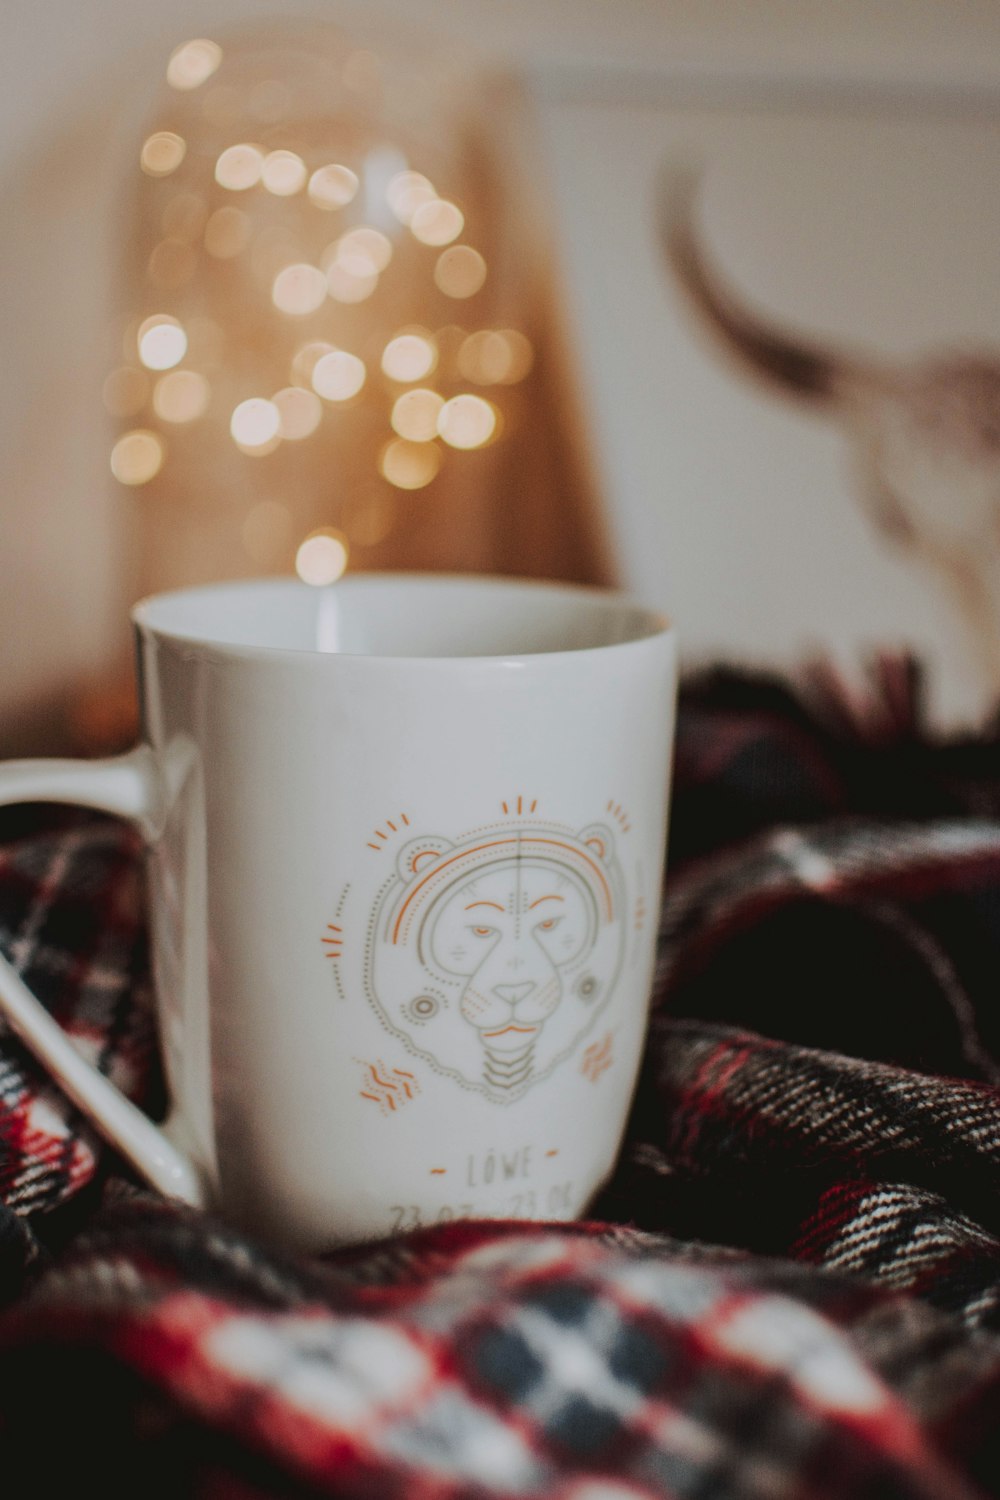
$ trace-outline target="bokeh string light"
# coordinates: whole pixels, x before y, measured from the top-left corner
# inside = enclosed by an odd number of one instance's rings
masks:
[[[137,342],[139,357],[143,365],[152,370],[167,370],[180,363],[187,350],[187,335],[177,320],[167,315],[159,314],[145,319],[139,328]]]
[[[186,144],[182,137],[171,131],[157,131],[144,142],[140,157],[140,164],[144,172],[151,176],[160,177],[169,175],[179,167],[186,153]]]
[[[311,534],[301,543],[296,554],[296,570],[304,582],[317,586],[325,586],[333,583],[342,576],[347,566],[349,550],[346,538],[333,528],[324,528]]]
[[[153,393],[153,407],[156,414],[161,420],[176,424],[191,422],[202,416],[207,408],[211,389],[205,377],[195,371],[176,369],[162,375],[156,383]]]
[[[333,350],[322,355],[315,363],[312,373],[313,390],[321,397],[331,402],[341,402],[349,400],[360,392],[366,378],[365,364],[356,356],[344,350]]]
[[[433,340],[426,331],[401,333],[387,343],[382,353],[381,365],[384,372],[391,380],[404,383],[424,379],[432,373],[437,363],[437,352]]]
[[[166,72],[166,79],[169,86],[178,91],[189,91],[197,88],[216,72],[222,60],[222,49],[213,40],[197,39],[185,43],[175,49],[169,59]]]
[[[124,486],[173,503],[192,536],[183,556],[207,570],[295,568],[305,581],[323,587],[341,577],[355,548],[371,550],[416,515],[417,493],[501,438],[507,426],[504,391],[530,373],[534,351],[523,331],[487,325],[495,297],[474,174],[458,170],[448,150],[423,161],[411,129],[387,112],[382,60],[344,45],[324,58],[232,51],[201,37],[175,48],[167,62],[164,110],[147,131],[138,154],[144,198],[141,264],[145,290],[102,391],[105,407],[122,425],[111,452],[111,473]],[[161,547],[171,525],[166,511],[153,524]],[[198,549],[195,532],[216,532],[212,546]]]
[[[160,471],[165,455],[165,448],[162,440],[156,433],[140,429],[127,432],[116,442],[111,455],[111,470],[117,480],[126,486],[140,486],[146,484]]]

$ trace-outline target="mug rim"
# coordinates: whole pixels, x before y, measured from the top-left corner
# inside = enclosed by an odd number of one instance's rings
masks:
[[[221,581],[159,592],[142,597],[130,608],[129,617],[134,629],[178,646],[232,659],[270,661],[281,659],[404,664],[410,666],[447,665],[455,668],[510,664],[526,664],[599,655],[674,637],[675,622],[665,613],[622,589],[564,581],[492,574],[394,571],[359,571],[348,574],[334,584],[317,587],[287,575]],[[341,651],[227,641],[207,631],[187,631],[157,621],[154,615],[175,602],[225,594],[278,593],[321,596],[337,590],[355,592],[369,585],[401,587],[472,587],[481,592],[503,589],[547,596],[574,596],[602,611],[632,609],[636,617],[636,630],[625,638],[579,647],[570,646],[535,652],[516,651],[454,654]]]

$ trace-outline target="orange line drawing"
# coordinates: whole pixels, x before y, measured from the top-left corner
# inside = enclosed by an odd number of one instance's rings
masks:
[[[479,907],[491,907],[503,913],[505,908],[497,902],[489,901],[479,901],[470,904],[465,907],[466,912]]]
[[[517,801],[517,810],[518,814],[522,814],[522,798],[519,794]]]
[[[507,814],[509,811],[507,802],[503,801],[501,805],[504,813]]]
[[[326,924],[329,929],[338,933],[342,931],[340,927],[332,923]]]
[[[378,852],[380,851],[380,846],[372,843],[368,841],[367,847],[374,849]]]
[[[607,805],[606,810],[614,816],[621,826],[624,832],[628,832],[631,827],[631,822],[628,814],[619,802],[610,799]]]
[[[392,941],[398,943],[400,929],[408,907],[430,877],[455,862],[486,849],[519,844],[520,838],[503,838],[462,850],[436,865],[434,871],[415,882],[414,887],[408,894],[401,907],[394,927]],[[581,850],[560,840],[532,835],[532,842],[551,846],[565,850],[589,865],[599,880],[604,893],[607,916],[609,921],[613,914],[613,904],[611,892],[606,877],[598,862],[583,854]]]
[[[548,1158],[554,1157],[559,1154],[558,1148],[554,1148],[546,1151],[545,1156]]]
[[[530,805],[529,811],[533,813],[537,807],[537,799],[533,799]]]
[[[438,1167],[430,1169],[430,1175],[446,1175],[447,1169]]]
[[[591,1044],[585,1051],[581,1063],[581,1073],[593,1083],[597,1082],[600,1077],[612,1064],[612,1036],[609,1031],[600,1042]]]
[[[418,1080],[412,1072],[397,1068],[389,1069],[381,1058],[374,1063],[356,1059],[365,1069],[364,1082],[366,1086],[359,1089],[359,1095],[378,1104],[384,1114],[397,1112],[406,1102],[416,1098],[420,1092]]]
[[[542,897],[531,903],[528,909],[531,910],[546,901],[553,900],[563,902],[565,898],[559,895],[554,894],[550,894]]]
[[[380,827],[373,830],[373,837],[384,842],[389,841],[389,834]],[[399,825],[390,818],[386,818],[385,822],[388,829],[395,833],[399,833]],[[410,826],[409,816],[403,812],[397,815],[406,828]],[[381,845],[368,841],[368,847],[377,849]]]
[[[411,1084],[415,1086],[415,1076],[409,1073],[405,1073],[401,1070],[395,1069],[394,1071],[397,1076],[403,1079],[402,1087],[407,1098],[411,1099],[415,1096],[414,1089]]]

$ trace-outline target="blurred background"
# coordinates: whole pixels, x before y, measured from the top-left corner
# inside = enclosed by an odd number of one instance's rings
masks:
[[[146,592],[216,579],[289,572],[320,588],[354,568],[408,568],[498,572],[628,586],[677,614],[690,664],[725,659],[790,668],[808,652],[828,651],[850,674],[876,646],[911,648],[930,663],[934,716],[946,727],[977,724],[1000,699],[1000,12],[987,0],[843,0],[839,5],[718,0],[490,0],[172,1],[6,0],[2,24],[3,486],[0,496],[0,753],[113,750],[134,734],[127,606]]]

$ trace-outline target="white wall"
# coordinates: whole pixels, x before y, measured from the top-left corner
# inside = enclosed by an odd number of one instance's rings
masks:
[[[0,140],[5,158],[36,138],[42,126],[112,79],[142,78],[135,62],[145,55],[155,78],[164,52],[189,35],[202,35],[232,23],[307,16],[388,31],[435,32],[449,45],[466,46],[505,64],[570,74],[621,69],[665,77],[852,79],[899,85],[995,89],[1000,80],[1000,13],[992,0],[772,0],[348,0],[344,0],[169,0],[5,0],[3,11],[4,88],[0,102]]]
[[[529,77],[540,99],[618,94],[741,92],[779,78],[797,94],[832,87],[971,93],[995,99],[1000,77],[1000,9],[990,0],[796,0],[404,0],[302,0],[294,6],[261,0],[4,0],[0,21],[0,191],[4,220],[0,272],[0,447],[4,459],[0,511],[0,745],[30,736],[31,716],[82,671],[96,670],[120,634],[119,553],[124,501],[106,474],[107,431],[99,400],[116,244],[117,191],[132,167],[139,123],[160,86],[165,57],[179,41],[245,22],[311,17],[342,22],[364,42],[433,32],[454,57],[476,53]]]

